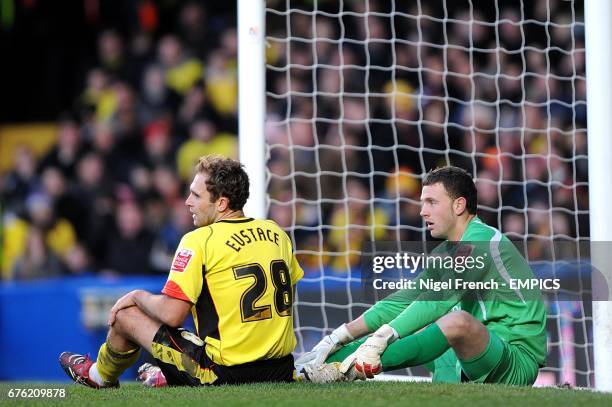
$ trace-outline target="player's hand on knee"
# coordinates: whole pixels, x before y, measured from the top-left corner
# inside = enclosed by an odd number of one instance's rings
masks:
[[[300,365],[311,364],[315,366],[319,366],[323,364],[327,358],[341,348],[341,347],[354,339],[347,329],[346,324],[343,324],[332,332],[331,334],[326,336],[316,345],[315,345],[311,351],[304,354],[296,360],[296,364]]]
[[[381,327],[370,337],[352,354],[343,361],[340,368],[341,373],[348,374],[352,368],[357,378],[362,380],[368,378],[372,378],[382,371],[381,360],[381,356],[389,344],[393,342],[398,336],[394,329],[390,326],[385,324]]]
[[[108,326],[113,326],[116,320],[117,313],[121,310],[129,307],[136,306],[136,304],[133,297],[138,290],[134,290],[126,294],[119,299],[114,305],[111,309],[110,314],[108,321]]]

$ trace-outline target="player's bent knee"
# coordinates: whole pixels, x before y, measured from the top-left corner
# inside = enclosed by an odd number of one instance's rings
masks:
[[[460,310],[453,313],[452,312],[454,323],[458,329],[462,331],[466,331],[473,327],[473,326],[477,321],[473,316],[465,311]]]
[[[118,311],[115,318],[115,322],[116,328],[122,329],[130,325],[136,323],[141,316],[142,316],[142,312],[137,308],[139,307],[133,307],[125,308]]]
[[[437,323],[449,342],[451,343],[456,340],[460,340],[466,337],[470,337],[478,330],[480,323],[470,314],[461,310],[459,311],[455,311],[448,314],[441,318]]]

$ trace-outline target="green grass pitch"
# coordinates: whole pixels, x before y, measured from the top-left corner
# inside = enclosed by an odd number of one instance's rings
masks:
[[[292,406],[337,406],[341,407],[358,406],[413,406],[417,407],[438,406],[488,406],[518,407],[535,406],[539,407],[556,406],[612,406],[612,395],[584,390],[515,387],[495,385],[414,383],[400,382],[373,382],[364,383],[342,383],[326,385],[316,385],[307,383],[285,384],[265,384],[234,386],[190,388],[179,387],[156,389],[144,388],[140,383],[126,382],[120,388],[98,391],[78,385],[6,382],[0,383],[0,404],[9,405],[39,405],[84,406],[96,405],[105,406],[135,406],[146,405],[151,407],[196,405],[215,406]],[[8,399],[8,390],[18,388],[60,388],[66,388],[66,399]]]

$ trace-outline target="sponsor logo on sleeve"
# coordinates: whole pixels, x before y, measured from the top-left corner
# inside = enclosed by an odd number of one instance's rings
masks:
[[[186,268],[193,255],[193,251],[189,249],[180,249],[177,253],[172,264],[171,271],[183,272]]]

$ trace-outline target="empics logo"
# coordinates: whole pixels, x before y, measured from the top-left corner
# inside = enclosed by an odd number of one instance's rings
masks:
[[[189,262],[193,255],[193,251],[189,249],[180,249],[175,256],[171,269],[173,271],[179,272],[183,272],[189,263]]]

